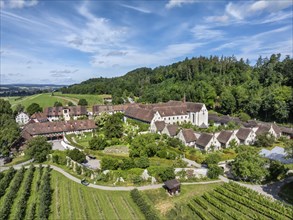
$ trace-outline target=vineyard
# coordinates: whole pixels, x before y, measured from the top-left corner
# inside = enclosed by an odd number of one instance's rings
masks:
[[[26,219],[47,219],[50,213],[51,195],[52,192],[50,186],[50,168],[45,168],[41,167],[36,168],[32,166],[27,169],[23,168],[17,171],[12,168],[5,172],[3,176],[0,181],[0,219],[15,219],[19,220]]]
[[[212,191],[205,193],[199,197],[194,197],[191,201],[184,205],[178,205],[168,213],[168,218],[179,219],[183,218],[202,219],[206,220],[215,219],[223,220],[238,219],[242,220],[249,219],[268,219],[289,220],[293,218],[293,207],[279,202],[275,202],[252,190],[235,183],[226,183]]]
[[[133,201],[130,196],[130,192],[112,191],[104,191],[84,186],[68,179],[61,174],[52,170],[51,185],[54,190],[52,197],[51,214],[50,219],[121,219],[145,219],[138,207]]]

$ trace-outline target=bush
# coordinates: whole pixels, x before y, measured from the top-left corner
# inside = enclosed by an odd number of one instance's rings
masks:
[[[119,168],[119,160],[115,158],[107,157],[103,157],[101,161],[101,166],[102,170],[115,170]]]
[[[221,158],[219,154],[217,153],[212,153],[210,154],[209,154],[205,160],[205,163],[209,166],[213,164],[218,164],[220,162]]]
[[[107,142],[103,137],[99,137],[95,136],[89,141],[89,148],[93,150],[104,150],[107,146]]]
[[[87,100],[85,99],[80,99],[78,103],[78,105],[85,106],[89,105],[88,104]]]
[[[86,159],[86,158],[85,154],[77,149],[72,149],[74,150],[68,150],[67,152],[67,156],[71,158],[73,160],[79,163],[83,163]]]
[[[35,162],[39,162],[40,163],[46,161],[47,158],[46,158],[49,153],[51,152],[52,148],[52,144],[47,142],[47,141],[46,137],[38,136],[39,137],[35,137],[28,142],[26,151],[25,152],[29,157],[34,159]]]
[[[137,158],[135,159],[135,163],[136,167],[140,168],[144,168],[142,169],[149,167],[149,159],[146,157],[139,157],[141,158]]]
[[[138,206],[146,218],[148,220],[159,220],[159,216],[158,218],[157,214],[150,204],[147,201],[141,193],[136,189],[135,189],[130,192],[130,194],[132,199]]]
[[[208,178],[212,179],[216,179],[220,176],[218,175],[223,175],[224,172],[223,169],[215,164],[211,164],[213,165],[209,165],[209,169],[207,174]]]

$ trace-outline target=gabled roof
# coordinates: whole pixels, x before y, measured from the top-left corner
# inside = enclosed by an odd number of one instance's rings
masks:
[[[228,142],[233,133],[232,131],[221,131],[217,138],[220,143],[225,144]]]
[[[52,122],[36,123],[28,124],[24,127],[23,132],[23,134],[28,134],[32,136],[35,135],[42,135],[46,134],[59,133],[73,131],[80,131],[84,130],[95,129],[96,127],[95,122],[92,120],[76,120],[74,121],[66,121],[68,122],[60,121]]]
[[[149,123],[150,123],[154,116],[154,111],[150,109],[146,109],[138,107],[128,107],[125,111],[124,115],[127,117],[135,119]]]
[[[155,107],[152,109],[156,112],[160,112],[159,113],[161,116],[162,117],[174,116],[179,115],[187,115],[187,111],[185,106],[167,106],[165,107]]]
[[[242,141],[246,140],[252,130],[248,128],[240,128],[236,134],[236,135],[239,140],[244,140]]]
[[[202,147],[208,146],[207,145],[210,141],[212,139],[213,135],[206,133],[202,133],[199,137],[196,142],[196,144]]]
[[[202,108],[204,104],[202,103],[196,103],[190,102],[186,102],[187,110],[189,112],[200,112],[200,111]]]
[[[170,190],[176,188],[180,186],[180,182],[176,179],[172,179],[172,180],[165,181],[164,184],[167,188],[168,189]]]
[[[44,122],[48,121],[46,113],[42,112],[38,112],[34,113],[31,117],[31,119],[35,119],[40,122]]]
[[[158,131],[160,132],[164,129],[166,124],[165,123],[164,121],[158,121],[154,122],[154,123]]]
[[[48,107],[44,109],[44,113],[49,117],[54,117],[61,116],[63,115],[63,111],[64,109],[68,109],[69,111],[69,115],[86,115],[87,113],[87,107],[85,106],[70,106],[64,107],[60,106],[58,107]]]
[[[212,121],[216,123],[219,122],[220,122],[221,119],[218,115],[214,114],[208,114],[208,121]]]
[[[187,144],[188,143],[193,142],[197,140],[197,139],[194,133],[193,129],[183,129],[182,132],[184,138]]]
[[[264,125],[260,125],[256,131],[256,135],[261,135],[267,132],[269,132],[270,128],[270,126]]]
[[[178,126],[173,124],[168,124],[167,123],[166,128],[171,136],[175,136],[177,134]]]

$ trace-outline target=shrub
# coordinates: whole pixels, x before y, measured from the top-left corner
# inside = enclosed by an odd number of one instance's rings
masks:
[[[209,165],[209,169],[207,174],[208,178],[212,179],[216,179],[220,176],[218,175],[222,175],[224,171],[223,170],[223,169],[215,164],[211,164],[213,165]]]
[[[136,157],[135,162],[136,167],[141,168],[145,168],[149,167],[149,159],[146,157],[139,157],[141,158],[137,158]]]
[[[67,152],[67,156],[71,158],[73,160],[79,163],[81,163],[85,161],[86,159],[86,158],[85,154],[77,149],[72,149],[74,150],[68,150]]]

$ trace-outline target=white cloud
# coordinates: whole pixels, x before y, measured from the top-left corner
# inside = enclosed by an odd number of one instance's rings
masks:
[[[174,8],[175,7],[179,7],[183,4],[189,4],[194,3],[198,0],[169,0],[169,1],[166,5],[165,7],[168,9]]]
[[[132,9],[139,12],[146,13],[146,14],[153,13],[149,10],[141,7],[130,6],[132,5],[121,4],[121,6],[127,8]]]
[[[245,2],[241,1],[237,2],[229,2],[226,6],[223,15],[213,16],[209,16],[204,19],[208,22],[214,22],[225,23],[232,22],[230,23],[243,22],[247,18],[262,14],[263,13],[277,14],[281,12],[283,10],[289,7],[293,7],[293,1],[289,0],[283,0],[281,1],[249,1]],[[276,16],[273,21],[277,21],[288,18],[288,14],[285,18],[280,16],[278,20]],[[291,18],[292,16],[292,11],[291,13]],[[254,22],[252,21],[250,20],[250,22]],[[260,23],[264,23],[262,22],[260,21]]]
[[[38,0],[1,0],[1,8],[13,8],[20,9],[26,7],[30,7],[34,6],[38,4]]]
[[[195,38],[200,39],[213,39],[222,38],[224,35],[224,31],[220,30],[211,29],[209,26],[203,25],[196,25],[195,27],[191,29],[191,32],[194,34]]]

